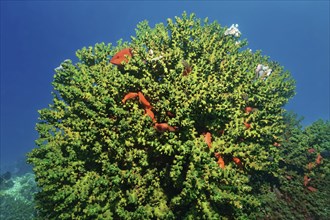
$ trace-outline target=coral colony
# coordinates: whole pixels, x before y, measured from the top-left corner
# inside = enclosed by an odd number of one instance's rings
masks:
[[[131,43],[120,43],[115,47],[102,43],[89,50],[85,48],[76,52],[80,61],[75,65],[70,61],[57,70],[53,84],[59,95],[54,97],[54,105],[40,111],[42,122],[36,126],[40,136],[36,142],[39,147],[29,153],[29,162],[35,166],[36,176],[42,189],[38,194],[39,214],[50,219],[78,219],[84,217],[90,219],[174,219],[178,217],[185,219],[237,219],[249,219],[249,213],[255,212],[260,206],[260,194],[252,194],[260,185],[271,186],[270,181],[282,175],[275,161],[280,161],[280,151],[283,145],[282,135],[285,127],[282,115],[285,111],[281,109],[294,94],[294,82],[289,73],[276,63],[269,62],[268,58],[243,48],[247,42],[237,40],[241,35],[237,23],[225,30],[216,23],[210,24],[205,20],[204,25],[192,15],[188,18],[185,13],[182,18],[176,17],[175,22],[169,19],[167,26],[160,24],[154,30],[145,22],[140,23]],[[300,184],[312,193],[316,191],[312,177],[306,176],[305,180],[301,179]],[[324,162],[320,153],[314,167],[320,166]],[[269,92],[269,88],[276,87],[280,82],[283,89]],[[262,80],[272,74],[270,80]]]

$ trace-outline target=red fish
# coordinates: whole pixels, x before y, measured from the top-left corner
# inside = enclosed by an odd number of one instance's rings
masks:
[[[166,115],[172,118],[176,116],[175,115],[169,111],[166,111]]]
[[[127,63],[129,58],[133,56],[132,53],[132,49],[130,48],[127,48],[123,49],[115,54],[110,61],[110,63],[117,65],[121,65],[123,62]]]
[[[215,157],[218,159],[217,164],[218,164],[220,168],[224,169],[225,167],[225,163],[220,153],[215,153]]]
[[[138,92],[139,100],[142,105],[144,105],[145,108],[147,108],[151,109],[151,105],[144,96],[141,92]]]
[[[292,176],[288,175],[284,176],[287,178],[285,179],[291,180],[292,178]]]
[[[246,127],[248,130],[251,126],[252,125],[246,122],[244,122],[245,127]]]
[[[125,104],[126,101],[130,99],[136,98],[138,95],[138,93],[131,92],[127,94],[126,94],[122,100],[123,103]]]
[[[151,118],[153,122],[156,122],[154,115],[154,114],[150,108],[145,108],[145,111],[146,115],[147,115]]]
[[[251,107],[246,107],[245,109],[245,113],[249,113],[253,111],[253,108]]]
[[[212,145],[211,141],[212,137],[210,132],[206,132],[208,133],[204,134],[204,139],[208,147],[211,148],[212,146]]]
[[[308,162],[307,169],[310,170],[314,168],[314,163],[310,162],[309,164]]]
[[[186,62],[188,61],[183,60],[182,63],[184,67],[183,74],[185,76],[186,76],[192,71],[192,67]]]
[[[280,143],[276,142],[274,142],[273,146],[278,147],[282,146],[281,145]]]
[[[318,166],[321,162],[323,158],[320,154],[318,154],[316,159],[316,163]]]
[[[316,192],[317,190],[317,189],[311,186],[308,186],[307,189],[312,192]]]
[[[314,153],[315,151],[315,149],[313,148],[311,148],[309,149],[308,150],[309,153]]]
[[[166,123],[155,123],[154,128],[155,126],[155,129],[159,132],[163,132],[168,131],[172,132],[176,131],[176,127],[173,127],[171,126]]]
[[[225,164],[223,159],[221,156],[219,157],[217,162],[220,168],[224,169],[225,168]]]
[[[304,186],[307,186],[308,184],[311,180],[311,178],[307,178],[309,177],[305,175],[304,178]]]
[[[240,159],[236,157],[233,157],[233,161],[241,170],[243,167],[242,163]]]

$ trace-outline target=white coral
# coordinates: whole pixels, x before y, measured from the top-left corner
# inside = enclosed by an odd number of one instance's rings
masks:
[[[232,24],[230,28],[229,28],[225,31],[224,35],[232,35],[236,37],[240,37],[241,33],[238,28],[238,24]]]
[[[56,67],[55,70],[57,72],[63,70],[63,68],[61,64],[60,66]]]
[[[272,69],[271,69],[267,66],[260,64],[258,64],[255,71],[256,71],[257,76],[260,78],[264,78],[264,79],[270,75],[272,71]]]

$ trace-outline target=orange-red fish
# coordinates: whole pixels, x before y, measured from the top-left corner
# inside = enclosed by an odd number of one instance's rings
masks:
[[[168,111],[166,111],[166,115],[170,117],[175,117],[175,116],[172,112]]]
[[[252,112],[253,108],[248,106],[248,107],[245,108],[245,113],[249,113]]]
[[[316,161],[315,161],[318,166],[321,162],[323,158],[320,153],[317,155]]]
[[[313,148],[311,148],[309,149],[308,150],[309,153],[314,153],[315,151],[315,149]]]
[[[292,176],[288,175],[284,176],[287,178],[285,179],[291,180],[292,178]]]
[[[110,63],[117,65],[121,65],[123,62],[127,63],[129,58],[133,56],[132,53],[132,49],[130,48],[127,48],[123,49],[115,54],[110,61]]]
[[[309,164],[308,162],[307,169],[310,170],[314,168],[314,163],[310,162]]]
[[[183,60],[182,63],[184,67],[183,74],[185,76],[186,76],[192,71],[192,67],[186,62],[188,61]]]
[[[138,97],[138,93],[130,92],[127,94],[126,94],[122,100],[123,103],[125,104],[126,101],[130,99],[132,99]]]
[[[156,122],[154,115],[154,114],[150,108],[145,108],[145,111],[146,115],[147,115],[151,118],[153,122]]]
[[[215,157],[218,159],[217,164],[218,164],[220,168],[224,169],[225,167],[225,163],[220,153],[216,152],[218,153],[215,153]]]
[[[307,178],[309,177],[305,175],[304,178],[304,184],[303,182],[304,186],[307,186],[308,184],[311,180],[311,178]]]
[[[154,128],[155,126],[155,129],[159,132],[171,131],[172,132],[176,131],[176,127],[173,127],[169,125],[166,123],[155,123]]]
[[[233,161],[241,170],[243,167],[242,163],[240,159],[236,157],[233,157]]]
[[[312,192],[316,192],[317,190],[317,189],[311,186],[308,186],[307,189]]]
[[[244,123],[245,126],[248,130],[251,126],[249,123],[245,122]]]
[[[208,147],[211,148],[212,147],[212,143],[211,142],[212,136],[210,132],[208,132],[204,134],[204,139]]]
[[[217,162],[220,167],[220,168],[224,169],[225,167],[225,163],[222,157],[221,156],[219,157]]]
[[[142,105],[146,108],[150,108],[151,110],[151,105],[144,96],[141,92],[138,92],[139,100]]]
[[[276,142],[274,142],[273,146],[278,147],[282,146],[281,145],[280,143]]]

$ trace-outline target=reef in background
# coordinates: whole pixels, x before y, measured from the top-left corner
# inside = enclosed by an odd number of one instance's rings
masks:
[[[8,220],[15,219],[23,219],[27,220],[35,218],[35,208],[34,195],[38,190],[35,180],[35,175],[31,172],[22,173],[21,171],[12,174],[9,170],[0,175],[1,179],[0,186],[0,219],[4,219]],[[18,169],[17,167],[12,167],[14,171]]]

